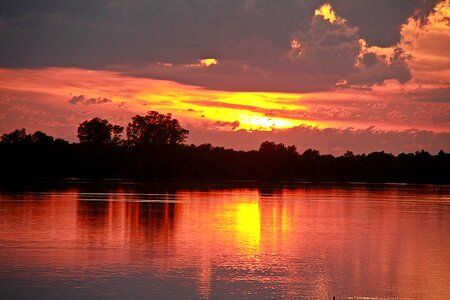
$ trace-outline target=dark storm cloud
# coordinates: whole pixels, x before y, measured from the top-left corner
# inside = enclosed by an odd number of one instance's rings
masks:
[[[358,38],[366,38],[369,44],[385,46],[394,44],[399,41],[400,26],[410,17],[422,19],[430,12],[436,1],[417,0],[393,1],[332,1],[333,8],[349,23],[340,26],[313,20],[314,11],[326,1],[319,0],[300,1],[292,0],[285,1],[219,0],[212,1],[188,0],[73,1],[0,0],[0,67],[65,66],[122,70],[130,74],[155,77],[215,88],[237,90],[253,90],[304,91],[330,88],[338,80],[346,77],[355,84],[375,84],[391,78],[404,82],[409,79],[409,72],[401,61],[394,64],[367,57],[365,70],[354,71],[353,62],[359,50]],[[310,47],[310,56],[302,62],[286,59],[293,36],[305,38]],[[205,57],[216,57],[222,64],[210,69],[183,67]],[[154,67],[158,62],[170,63],[181,68],[166,69]],[[358,74],[362,78],[358,83],[351,74]],[[338,51],[339,57],[330,57],[333,51]]]
[[[346,19],[350,26],[357,26],[362,36],[366,39],[369,44],[381,46],[391,46],[397,43],[400,39],[400,30],[402,25],[411,17],[415,18],[423,23],[439,1],[431,0],[361,0],[331,0],[330,2],[337,13]]]
[[[396,48],[391,58],[387,61],[373,53],[367,53],[362,56],[362,65],[358,70],[358,71],[348,76],[348,83],[354,85],[365,85],[382,84],[385,80],[392,79],[396,79],[401,83],[405,83],[411,79],[412,77],[411,73],[406,62],[410,57],[404,53],[403,48]]]

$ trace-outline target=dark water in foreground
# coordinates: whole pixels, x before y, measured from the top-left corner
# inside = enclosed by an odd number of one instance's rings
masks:
[[[393,185],[306,185],[288,188],[274,187],[186,189],[149,187],[129,185],[124,186],[69,185],[64,188],[35,192],[0,192],[0,299],[108,299],[185,299],[208,298],[249,299],[280,298],[303,299],[354,299],[450,299],[450,187]]]

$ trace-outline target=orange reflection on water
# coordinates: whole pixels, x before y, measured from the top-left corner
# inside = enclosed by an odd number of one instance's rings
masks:
[[[238,241],[244,242],[242,248],[253,249],[255,251],[259,251],[260,237],[260,210],[258,201],[251,203],[240,203],[235,206],[234,209],[229,209],[233,215],[231,218],[235,217],[236,222],[235,227],[236,232],[238,236]]]
[[[442,299],[450,295],[450,290],[446,284],[450,270],[450,201],[448,190],[440,194],[424,188],[355,186],[350,188],[313,186],[306,188],[282,189],[263,188],[211,190],[176,190],[155,193],[119,188],[100,193],[73,189],[49,193],[0,194],[0,270],[0,279],[15,276],[23,280],[34,278],[83,282],[101,282],[106,278],[122,278],[123,284],[108,288],[117,293],[126,288],[159,298],[169,295],[184,298],[286,297],[290,298],[373,297]]]

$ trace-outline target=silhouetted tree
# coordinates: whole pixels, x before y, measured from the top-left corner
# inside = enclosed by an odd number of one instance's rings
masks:
[[[31,137],[31,141],[36,144],[50,144],[54,142],[55,141],[54,137],[50,136],[45,133],[41,131],[36,131]]]
[[[321,156],[318,150],[312,149],[308,149],[304,151],[299,160],[299,170],[301,179],[314,180],[319,180],[321,172],[320,165],[319,161]]]
[[[260,173],[259,175],[261,179],[270,180],[287,178],[290,177],[290,178],[294,177],[294,169],[297,162],[298,153],[295,146],[289,146],[287,147],[282,143],[277,144],[273,142],[265,141],[260,145],[258,153],[260,158]]]
[[[312,149],[308,149],[304,151],[302,155],[304,158],[311,159],[318,159],[316,158],[320,157],[320,152],[318,150]]]
[[[21,128],[23,129],[17,129],[12,132],[3,134],[1,138],[1,142],[5,144],[13,144],[30,143],[32,142],[31,135],[27,134],[25,128]]]
[[[37,131],[33,134],[27,134],[26,129],[18,129],[0,136],[0,185],[4,182],[21,182],[31,179],[83,177],[92,178],[134,178],[150,180],[188,179],[207,180],[290,180],[325,181],[402,182],[433,183],[450,184],[450,154],[442,150],[435,156],[423,150],[412,153],[402,153],[397,156],[383,152],[374,152],[367,154],[353,154],[350,150],[338,158],[331,155],[321,155],[318,150],[308,149],[300,155],[295,147],[268,141],[262,143],[258,150],[241,151],[205,144],[197,146],[180,144],[186,139],[188,132],[169,114],[165,115],[153,111],[144,116],[135,116],[127,127],[128,143],[118,143],[123,128],[98,118],[83,122],[78,129],[78,135],[81,143],[72,143],[49,136],[43,132]]]
[[[345,154],[343,156],[346,158],[351,159],[349,158],[354,158],[354,153],[351,151],[347,150]]]
[[[177,119],[172,119],[172,115],[169,113],[165,115],[154,111],[150,111],[144,116],[137,115],[132,118],[132,122],[128,124],[126,131],[129,144],[132,145],[173,145],[182,143],[187,138],[189,131],[181,127]]]
[[[78,128],[78,137],[81,143],[100,144],[104,145],[111,144],[117,145],[120,141],[120,136],[124,129],[122,126],[110,124],[106,119],[95,118],[88,121],[87,120],[80,124]]]

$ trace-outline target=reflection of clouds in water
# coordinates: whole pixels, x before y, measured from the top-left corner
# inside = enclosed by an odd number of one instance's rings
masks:
[[[277,297],[326,299],[362,296],[428,298],[430,291],[447,299],[450,293],[445,280],[450,268],[448,229],[448,187],[438,189],[400,185],[365,185],[329,186],[304,184],[299,188],[263,189],[182,190],[156,193],[130,188],[115,189],[108,192],[69,190],[52,193],[0,194],[0,211],[2,215],[0,223],[0,267],[4,270],[13,270],[25,283],[31,280],[41,280],[43,295],[59,280],[66,280],[68,295],[76,293],[71,282],[72,277],[89,290],[94,282],[95,289],[105,289],[103,283],[108,282],[108,292],[114,294],[126,290],[129,295],[152,295],[156,297],[207,298]],[[429,253],[434,253],[435,257],[430,259]]]

